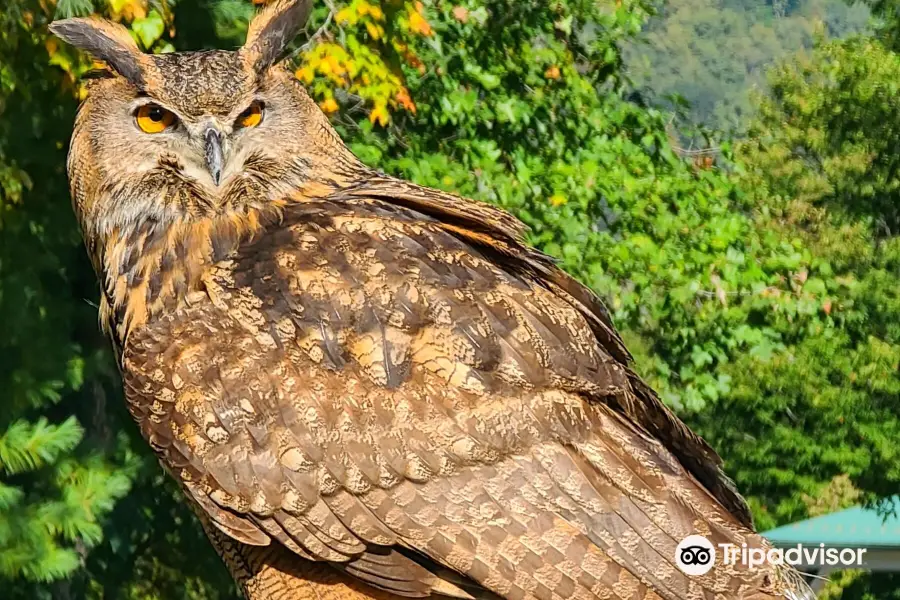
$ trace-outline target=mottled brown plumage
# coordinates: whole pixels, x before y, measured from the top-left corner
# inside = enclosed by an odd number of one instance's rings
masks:
[[[182,484],[213,543],[250,599],[430,597],[534,599],[755,599],[788,597],[791,573],[719,566],[703,577],[687,577],[674,566],[677,541],[696,532],[718,542],[761,545],[743,501],[722,473],[717,455],[675,417],[632,370],[628,353],[598,298],[522,241],[523,225],[497,208],[383,176],[367,168],[350,153],[301,86],[277,60],[309,10],[305,4],[279,0],[254,20],[245,49],[152,56],[141,54],[119,25],[80,19],[55,24],[57,34],[109,63],[110,75],[93,82],[76,122],[69,163],[74,203],[102,287],[101,318],[119,353],[129,410],[166,469]],[[137,116],[150,105],[170,112],[174,123],[161,132],[146,133]],[[243,117],[254,107],[264,107],[255,126]]]

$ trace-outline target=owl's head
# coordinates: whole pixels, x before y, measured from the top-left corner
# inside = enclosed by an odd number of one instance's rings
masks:
[[[99,19],[80,18],[57,21],[50,26],[54,34],[106,63],[109,69],[91,82],[78,116],[69,155],[69,171],[75,207],[89,241],[149,220],[160,225],[244,209],[308,188],[327,188],[354,177],[360,165],[336,135],[325,116],[281,60],[287,45],[305,23],[312,0],[275,0],[252,21],[245,46],[235,51],[222,50],[154,55],[141,52],[123,26]]]

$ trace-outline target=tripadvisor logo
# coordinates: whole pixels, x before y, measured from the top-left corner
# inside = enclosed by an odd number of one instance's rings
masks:
[[[706,574],[714,565],[716,560],[716,554],[715,549],[711,542],[704,537],[699,535],[692,535],[687,537],[677,545],[675,557],[677,566],[685,573],[689,575],[698,576]]]
[[[739,546],[734,544],[725,543],[715,546],[705,537],[698,535],[691,535],[682,540],[676,548],[675,555],[676,564],[684,573],[694,576],[704,575],[711,570],[716,563],[718,554],[723,565],[743,565],[750,569],[764,565],[823,566],[859,567],[864,566],[865,548],[841,548],[825,547],[824,543],[816,546],[805,546],[801,544],[787,548],[750,547],[745,543]]]

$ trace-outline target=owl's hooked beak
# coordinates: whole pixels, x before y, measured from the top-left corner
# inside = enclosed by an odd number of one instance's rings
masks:
[[[223,134],[215,128],[209,128],[205,135],[205,156],[209,172],[215,185],[218,186],[220,182],[222,173],[224,166],[224,159],[222,146],[223,142]]]

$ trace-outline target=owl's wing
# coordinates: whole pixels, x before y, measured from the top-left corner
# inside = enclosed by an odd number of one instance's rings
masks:
[[[687,578],[675,566],[675,546],[684,536],[701,531],[714,543],[762,544],[689,473],[679,452],[694,452],[704,474],[714,456],[650,394],[628,368],[619,340],[598,302],[541,256],[491,230],[471,228],[461,208],[409,186],[407,200],[387,203],[382,190],[360,190],[287,208],[282,225],[211,269],[203,294],[129,337],[123,358],[127,399],[141,429],[169,468],[220,529],[241,542],[256,545],[279,543],[305,559],[328,561],[375,587],[413,598],[437,593],[464,598],[488,595],[546,600],[558,598],[766,598],[779,584],[771,573],[722,566],[699,578]]]
[[[345,202],[375,199],[395,205],[401,205],[434,219],[438,226],[463,240],[490,260],[503,265],[505,269],[550,290],[577,309],[595,335],[597,344],[625,369],[633,392],[617,399],[625,400],[625,404],[616,406],[626,417],[663,444],[741,523],[753,529],[751,512],[732,482],[722,470],[721,458],[705,441],[684,425],[632,369],[632,357],[614,326],[610,315],[598,296],[556,266],[554,259],[527,245],[524,238],[526,226],[512,215],[490,204],[465,200],[447,193],[390,178],[371,178],[362,188],[345,190],[339,198]]]

